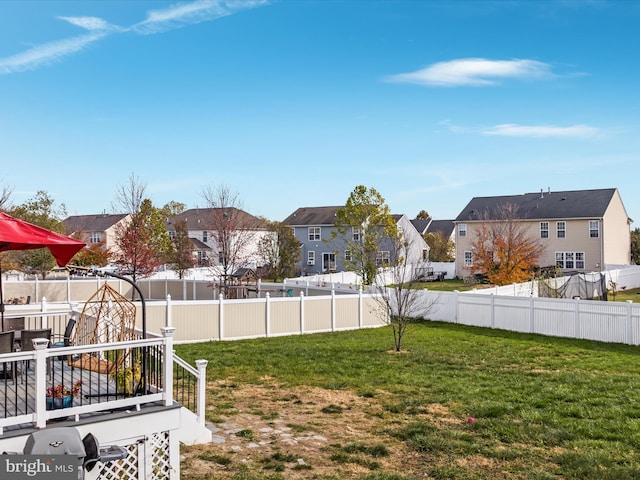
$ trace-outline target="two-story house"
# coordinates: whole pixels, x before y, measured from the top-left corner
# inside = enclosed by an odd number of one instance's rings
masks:
[[[339,236],[333,237],[332,232],[336,230],[336,211],[345,206],[325,206],[321,207],[300,207],[282,222],[292,227],[294,235],[301,243],[301,253],[300,272],[304,275],[309,275],[345,271],[344,263],[350,254],[345,239]],[[428,247],[425,241],[406,215],[391,215],[408,246],[406,257],[410,263],[419,263],[428,259]],[[381,245],[377,257],[378,266],[382,267],[393,261],[394,247],[389,240],[388,245]],[[361,226],[353,226],[347,234],[351,236],[350,241],[358,241],[363,233]]]
[[[62,221],[68,234],[83,241],[88,245],[102,244],[102,247],[113,253],[117,250],[115,239],[115,234],[118,225],[125,223],[129,221],[130,215],[126,214],[95,214],[70,216]]]
[[[201,208],[189,209],[167,220],[166,225],[170,237],[175,239],[176,226],[181,222],[185,222],[187,231],[193,246],[193,251],[199,266],[218,266],[224,263],[222,246],[217,244],[220,231],[220,218],[229,222],[230,233],[226,247],[229,252],[227,261],[232,274],[237,268],[252,266],[260,266],[262,261],[258,248],[261,238],[271,234],[265,220],[254,216],[243,210],[231,207],[223,210],[215,208]]]
[[[614,188],[604,189],[565,191],[543,191],[521,195],[486,197],[474,197],[464,208],[455,220],[456,230],[456,275],[461,278],[473,271],[473,259],[472,248],[479,226],[488,221],[502,221],[494,216],[501,206],[513,206],[518,213],[518,220],[526,226],[527,235],[538,240],[543,249],[539,262],[540,267],[557,267],[566,272],[582,272],[601,271],[612,265],[628,265],[630,261],[630,219],[627,214],[618,190]]]

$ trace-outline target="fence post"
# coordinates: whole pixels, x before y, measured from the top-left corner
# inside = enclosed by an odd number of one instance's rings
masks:
[[[167,327],[171,327],[172,325],[172,314],[171,295],[167,293],[166,298],[166,313],[165,326]]]
[[[627,319],[626,317],[627,325],[627,330],[626,334],[627,338],[627,344],[634,345],[633,338],[633,325],[632,308],[633,300],[627,300]]]
[[[530,333],[535,333],[535,316],[534,301],[534,297],[530,297],[529,300],[529,307],[530,313],[529,311],[530,321]]]
[[[335,290],[332,284],[331,293],[331,331],[333,332],[335,331],[336,319],[336,315],[335,294]]]
[[[299,295],[300,299],[300,333],[304,335],[305,325],[305,307],[304,296],[305,296],[303,291],[300,291]]]
[[[197,420],[200,425],[205,426],[206,399],[206,385],[207,387],[206,371],[208,360],[200,359],[195,361],[198,372],[197,399]]]
[[[454,316],[454,323],[459,323],[459,297],[460,293],[458,290],[454,290],[454,303],[455,301],[454,309],[455,307]]]
[[[360,288],[358,294],[358,325],[361,330],[363,327],[363,293],[362,288]]]
[[[67,303],[71,303],[71,275],[68,275],[66,280],[67,292]]]
[[[38,338],[33,340],[33,344],[35,352],[35,407],[36,417],[35,428],[46,428],[46,384],[47,366],[48,360],[46,356],[49,339]]]
[[[40,326],[36,328],[44,329],[42,328],[48,328],[48,319],[49,318],[44,315],[42,315],[40,319]],[[46,312],[48,308],[47,301],[46,297],[42,297],[41,304],[41,312]]]
[[[165,406],[171,406],[173,402],[173,338],[175,327],[162,327],[161,331],[164,338],[164,349],[163,353],[164,361],[164,379],[163,377],[164,403]]]
[[[492,292],[492,294],[490,294],[491,300],[490,305],[491,313],[490,320],[490,324],[492,329],[495,328],[495,296]]]
[[[576,339],[580,339],[580,316],[579,314],[580,306],[579,302],[581,298],[577,297],[575,299],[574,297],[575,307],[575,337]]]
[[[270,307],[271,299],[270,294],[268,291],[265,295],[265,337],[269,338],[270,324]]]
[[[223,300],[224,298],[222,293],[220,293],[219,296],[219,340],[223,340],[224,315]]]

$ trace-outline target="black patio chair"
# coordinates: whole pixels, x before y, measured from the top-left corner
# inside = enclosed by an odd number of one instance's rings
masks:
[[[11,331],[0,332],[0,353],[10,353],[15,351],[15,342],[14,344],[15,333],[12,329]],[[3,362],[3,373],[2,377],[6,380],[7,376],[7,363],[11,363],[11,376],[15,385],[16,373],[16,362]]]

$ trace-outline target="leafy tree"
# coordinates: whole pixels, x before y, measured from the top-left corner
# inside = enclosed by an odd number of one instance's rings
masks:
[[[631,259],[634,264],[640,265],[640,228],[635,228],[631,233]]]
[[[173,217],[181,213],[186,209],[186,205],[183,203],[174,201],[170,201],[161,208],[162,213],[168,218]]]
[[[438,231],[425,234],[424,238],[429,247],[429,257],[432,262],[450,262],[454,260],[455,244],[450,238],[445,238],[442,232]]]
[[[345,207],[337,209],[336,215],[335,228],[332,232],[331,240],[339,239],[345,243],[345,251],[349,251],[350,257],[343,260],[346,270],[355,271],[360,276],[364,285],[369,285],[374,282],[378,265],[378,256],[384,244],[396,238],[398,230],[382,195],[374,189],[359,185],[353,191],[347,200]]]
[[[512,204],[505,204],[497,207],[496,211],[492,213],[488,211],[481,216],[482,221],[475,232],[475,236],[471,247],[474,272],[486,274],[489,281],[494,284],[501,285],[526,281],[530,279],[543,251],[543,247],[539,243],[536,237],[530,234],[525,223],[519,220],[518,207]]]
[[[429,214],[426,210],[422,209],[416,216],[416,220],[417,219],[429,220],[431,218]]]
[[[54,201],[46,191],[41,190],[36,192],[35,196],[29,199],[24,203],[13,207],[8,214],[28,222],[59,233],[64,233],[64,226],[62,220],[67,214],[65,205],[56,206]],[[47,272],[53,268],[56,264],[55,260],[48,250],[44,248],[35,250],[17,251],[12,254],[14,261],[21,266],[24,271],[40,275],[44,278]]]
[[[289,225],[276,221],[273,222],[265,220],[272,235],[267,235],[261,238],[258,245],[259,252],[264,260],[270,267],[270,273],[277,281],[294,275],[299,261],[301,257],[301,244],[295,237],[292,229]]]
[[[177,273],[179,278],[182,279],[187,271],[195,266],[197,262],[193,254],[193,246],[191,240],[188,235],[187,223],[186,220],[181,220],[175,224],[175,234],[172,247],[167,258],[167,262]]]
[[[163,232],[158,229],[156,216],[159,215],[158,210],[154,208],[149,200],[143,200],[140,212],[131,215],[130,221],[118,224],[115,228],[115,244],[117,249],[113,256],[114,263],[119,266],[120,273],[131,276],[134,283],[138,278],[150,276],[159,266],[163,264],[169,250],[170,240],[165,228]]]
[[[249,265],[255,257],[255,252],[251,249],[257,241],[256,230],[263,223],[257,218],[249,215],[241,209],[242,204],[238,193],[232,191],[225,185],[204,187],[203,196],[210,210],[209,224],[211,225],[210,236],[218,251],[218,263],[221,291],[226,298],[229,293],[229,288],[233,281],[232,275],[236,269]]]
[[[103,267],[109,264],[111,254],[105,246],[105,241],[97,243],[90,243],[73,257],[73,264],[78,266],[91,267]]]

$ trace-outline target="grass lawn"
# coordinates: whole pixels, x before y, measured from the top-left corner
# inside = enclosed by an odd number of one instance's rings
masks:
[[[640,479],[640,367],[637,347],[520,334],[488,329],[424,322],[412,326],[405,337],[406,352],[393,354],[391,330],[384,328],[322,334],[176,346],[177,354],[192,363],[199,358],[208,359],[208,420],[217,425],[250,413],[272,426],[280,419],[292,432],[315,431],[327,438],[326,444],[315,450],[291,444],[279,444],[274,436],[264,443],[272,449],[261,454],[256,446],[251,455],[216,444],[183,448],[182,475],[191,479],[335,479],[350,478],[366,480],[469,479]],[[238,434],[259,447],[257,429],[246,428]],[[287,412],[304,407],[308,416],[290,420]],[[241,403],[239,392],[251,392]]]

